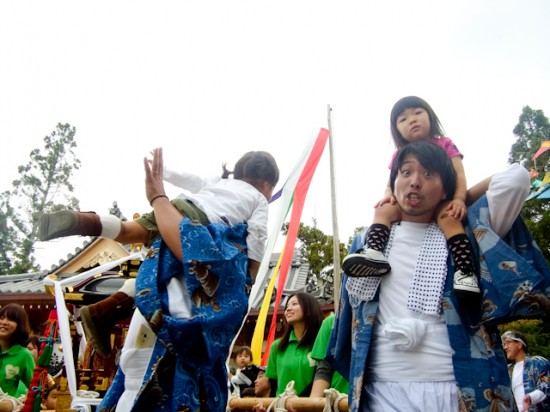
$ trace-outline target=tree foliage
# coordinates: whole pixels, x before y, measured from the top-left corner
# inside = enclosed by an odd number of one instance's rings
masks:
[[[534,160],[533,157],[545,140],[550,140],[550,122],[542,110],[535,110],[525,106],[513,131],[518,140],[512,145],[509,157],[509,163],[519,162],[530,171],[532,175],[538,175],[541,179],[548,170],[550,153],[547,151]],[[550,232],[550,202],[546,199],[533,199],[526,202],[522,208],[521,215],[529,229],[542,251],[547,261],[550,261],[550,242],[548,236]],[[541,320],[519,320],[498,327],[502,333],[508,330],[518,330],[526,336],[529,344],[529,352],[533,355],[539,355],[550,358],[550,324]]]
[[[550,122],[542,110],[534,110],[525,105],[519,118],[518,124],[514,127],[513,132],[517,138],[516,142],[512,145],[509,157],[509,163],[519,162],[529,170],[534,168],[538,173],[543,173],[549,158],[549,153],[542,154],[536,161],[536,166],[532,156],[537,152],[542,142],[550,139]]]
[[[368,228],[369,227],[361,226],[356,228],[355,227],[354,233],[349,237],[347,245],[347,249],[350,250],[354,240],[356,236]]]
[[[498,327],[501,334],[509,330],[515,330],[521,332],[526,337],[528,345],[528,351],[530,355],[538,355],[550,359],[550,324],[546,323],[542,320],[519,320],[501,325]]]
[[[543,141],[550,140],[550,122],[542,110],[533,110],[529,106],[525,106],[519,118],[519,122],[512,131],[517,136],[517,140],[512,146],[509,157],[509,163],[518,162],[520,163],[533,173],[543,177],[547,170],[550,156],[550,151],[545,152],[534,161],[533,156],[540,147]],[[550,229],[550,202],[546,199],[532,199],[525,203],[523,208],[521,214],[525,221],[534,238],[540,247],[546,259],[550,262],[550,239],[547,237]]]
[[[332,265],[334,253],[333,246],[333,236],[327,235],[318,228],[317,228],[315,218],[312,226],[308,226],[300,222],[298,233],[298,248],[304,260],[310,264],[309,274],[318,276],[324,268]],[[347,250],[342,242],[339,246],[341,261],[346,254]],[[282,229],[284,234],[287,236],[289,224],[285,223]]]
[[[38,221],[42,213],[60,210],[68,208],[78,210],[79,204],[77,199],[70,194],[75,190],[70,181],[74,171],[80,168],[80,162],[75,155],[76,143],[74,139],[76,129],[68,124],[59,123],[51,134],[44,137],[44,149],[35,149],[30,152],[30,161],[26,165],[18,167],[18,178],[12,182],[12,189],[3,192],[0,196],[0,248],[2,252],[0,256],[0,274],[23,273],[40,269],[33,256],[35,243],[37,239]]]

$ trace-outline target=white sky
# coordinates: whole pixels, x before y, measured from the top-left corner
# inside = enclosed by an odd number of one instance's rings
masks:
[[[77,155],[83,163],[73,180],[82,209],[106,213],[115,199],[126,216],[150,210],[144,194],[142,160],[153,146],[164,146],[167,161],[202,175],[219,175],[222,162],[234,163],[246,150],[268,150],[278,159],[283,182],[308,140],[327,124],[327,105],[331,104],[340,238],[345,243],[356,227],[368,224],[372,216],[372,206],[382,194],[388,175],[387,165],[393,150],[389,132],[389,113],[394,102],[406,95],[420,95],[432,105],[447,132],[465,155],[464,162],[470,185],[505,167],[514,137],[512,131],[525,104],[550,114],[550,4],[547,0],[513,1],[504,0],[468,1],[327,1],[323,0],[279,1],[97,1],[91,2],[64,1],[0,2],[0,137],[3,149],[0,153],[0,190],[10,189],[19,165],[27,164],[30,150],[43,147],[43,139],[60,122],[76,126]],[[312,182],[302,221],[310,226],[315,217],[321,230],[332,234],[328,149]],[[44,268],[67,256],[52,242],[38,244],[39,258]]]

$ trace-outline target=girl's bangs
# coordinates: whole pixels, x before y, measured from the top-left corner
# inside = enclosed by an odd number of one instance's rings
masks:
[[[415,108],[420,107],[427,110],[428,109],[427,104],[424,100],[416,96],[408,96],[403,98],[396,102],[391,112],[391,121],[394,125],[398,116],[405,110],[411,108]]]

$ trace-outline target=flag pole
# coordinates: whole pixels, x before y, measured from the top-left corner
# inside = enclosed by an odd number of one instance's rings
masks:
[[[333,239],[333,302],[335,311],[338,309],[340,294],[341,275],[340,260],[339,235],[337,217],[336,196],[335,179],[334,156],[334,149],[331,116],[332,108],[327,104],[327,112],[329,136],[328,140],[329,144],[330,164],[331,195],[332,213]]]

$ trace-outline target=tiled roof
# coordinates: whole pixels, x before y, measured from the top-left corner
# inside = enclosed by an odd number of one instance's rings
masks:
[[[43,280],[47,275],[56,269],[53,266],[51,270],[25,274],[11,275],[0,276],[0,295],[33,294],[45,294]],[[293,256],[286,283],[281,304],[285,304],[286,300],[292,293],[308,291],[308,281],[309,264],[303,261],[300,253],[297,249]],[[260,292],[254,302],[251,302],[251,309],[259,309],[263,301],[266,288],[272,273],[280,257],[280,253],[273,253],[270,260],[268,276],[265,277],[260,287]],[[76,257],[90,246],[96,238],[90,238],[90,240],[84,244],[82,248],[77,248],[74,255],[69,255],[67,261],[61,261],[57,268],[62,266]],[[309,292],[320,298],[324,297],[322,290],[309,290]],[[61,278],[71,276],[72,274],[56,275]]]
[[[302,262],[302,257],[299,251],[295,250],[289,270],[281,304],[284,305],[289,295],[296,292],[306,291],[307,285],[307,280],[309,269],[309,263]],[[260,291],[256,299],[251,304],[251,309],[259,309],[263,301],[266,288],[272,273],[280,257],[280,253],[273,253],[270,260],[268,275],[264,279],[261,285],[259,285]]]
[[[101,237],[82,237],[83,240],[81,246],[75,247],[73,252],[68,253],[64,259],[60,259],[57,264],[53,264],[48,271],[48,273],[54,273],[68,263],[78,258],[78,256],[85,252],[89,248]],[[130,250],[130,246],[119,243],[122,247],[128,251]]]
[[[37,272],[35,273],[12,275],[6,275],[0,276],[0,294],[41,294],[45,293],[43,281],[44,277],[47,276],[47,272]]]
[[[48,275],[49,271],[44,271],[38,272],[24,274],[6,275],[0,276],[0,294],[42,294],[46,293],[43,282],[43,279]],[[62,278],[68,276],[68,274],[60,277]]]
[[[44,269],[49,273],[53,273],[61,267],[74,259],[94,243],[95,240],[99,238],[95,237],[81,237],[82,241],[81,246],[76,246],[72,252],[67,253],[65,257],[59,260],[56,264],[52,264],[49,269]]]

